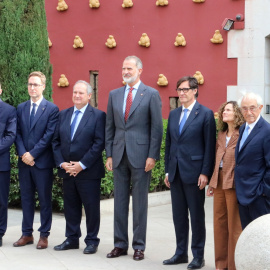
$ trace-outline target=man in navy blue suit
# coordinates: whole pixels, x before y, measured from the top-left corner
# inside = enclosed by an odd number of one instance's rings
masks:
[[[105,174],[104,166],[102,156],[102,152],[105,146],[105,127],[106,115],[104,112],[94,108],[89,103],[92,93],[92,89],[89,83],[80,80],[76,82],[73,88],[73,100],[74,106],[60,112],[59,121],[55,133],[53,141],[54,158],[56,163],[59,168],[59,176],[63,179],[64,201],[64,208],[66,223],[66,240],[61,244],[53,248],[58,251],[79,248],[79,239],[81,236],[80,226],[82,214],[82,206],[83,204],[86,216],[86,222],[87,234],[85,238],[86,247],[83,254],[92,254],[96,253],[100,241],[97,236],[99,231],[100,221],[100,189],[101,179]]]
[[[2,238],[6,232],[7,226],[7,220],[8,202],[10,179],[10,147],[13,143],[16,137],[16,126],[17,122],[16,109],[8,104],[4,102],[0,99],[0,161],[1,159],[0,166],[0,246],[2,246]],[[0,86],[0,96],[2,93],[1,84]]]
[[[20,247],[29,244],[33,244],[33,223],[35,207],[35,191],[37,190],[40,206],[40,215],[41,225],[39,229],[40,234],[40,238],[37,245],[37,249],[43,249],[48,247],[48,237],[50,233],[52,218],[52,208],[51,204],[52,194],[53,172],[54,163],[51,143],[58,119],[59,110],[57,106],[43,98],[43,91],[45,90],[46,78],[44,74],[40,72],[32,72],[28,78],[28,92],[31,99],[18,105],[17,112],[18,122],[16,142],[17,151],[19,158],[18,164],[19,170],[19,177],[22,208],[23,212],[22,231],[22,235],[20,239],[12,245],[15,247]]]
[[[239,137],[235,152],[236,159],[235,176],[236,193],[239,204],[239,210],[242,227],[243,229],[251,222],[255,219],[263,215],[270,213],[270,125],[260,114],[263,107],[262,99],[259,95],[252,93],[247,93],[242,98],[240,102],[241,109],[246,122],[246,123],[241,126],[239,132]]]
[[[177,247],[173,257],[164,261],[163,264],[168,265],[188,262],[188,249],[189,227],[188,210],[191,218],[192,238],[191,248],[194,257],[187,269],[200,269],[205,265],[204,256],[205,237],[206,237],[204,204],[205,200],[205,187],[212,174],[213,170],[215,154],[215,140],[216,130],[213,112],[196,101],[198,94],[198,83],[195,78],[187,76],[180,79],[177,83],[177,92],[182,106],[170,112],[168,123],[166,140],[165,161],[165,169],[166,175],[164,181],[167,187],[171,188],[171,194],[174,226],[175,226],[176,241]]]

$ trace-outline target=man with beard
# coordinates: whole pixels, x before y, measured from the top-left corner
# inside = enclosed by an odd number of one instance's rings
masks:
[[[111,252],[107,254],[107,258],[114,258],[123,255],[127,255],[128,245],[128,215],[130,191],[132,185],[133,219],[133,237],[132,246],[134,250],[133,260],[140,260],[144,259],[144,254],[146,238],[147,215],[148,199],[148,192],[151,175],[151,171],[155,165],[155,161],[160,157],[160,149],[163,132],[161,110],[161,100],[158,91],[150,87],[143,84],[140,80],[140,76],[142,72],[142,62],[137,56],[129,56],[123,61],[122,73],[123,79],[128,85],[110,92],[107,110],[106,129],[106,141],[105,146],[107,158],[106,166],[107,170],[114,171],[114,248]]]

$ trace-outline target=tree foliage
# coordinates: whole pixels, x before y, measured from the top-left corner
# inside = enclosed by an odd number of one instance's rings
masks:
[[[51,77],[52,71],[52,67],[49,61],[49,54],[48,41],[47,24],[44,4],[44,0],[0,0],[0,80],[3,91],[3,100],[16,107],[20,103],[29,99],[26,85],[29,74],[34,71],[40,71],[44,73],[47,79],[46,88],[44,94],[47,99],[51,100],[52,94],[52,82]]]

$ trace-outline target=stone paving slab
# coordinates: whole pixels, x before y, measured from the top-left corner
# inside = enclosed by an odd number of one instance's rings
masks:
[[[36,246],[39,236],[38,230],[39,224],[39,212],[35,214],[34,232],[35,244],[16,248],[11,245],[21,236],[21,223],[22,215],[21,210],[9,209],[9,216],[8,229],[3,239],[3,245],[0,249],[0,270],[62,270],[66,269],[71,270],[83,270],[90,269],[101,270],[105,269],[116,270],[133,270],[138,269],[142,270],[159,269],[179,270],[188,268],[186,264],[167,266],[162,265],[162,261],[169,258],[174,254],[175,248],[175,237],[172,216],[171,204],[164,205],[149,207],[148,216],[147,244],[145,254],[145,260],[137,262],[132,259],[133,251],[131,247],[127,256],[111,259],[107,259],[106,255],[113,247],[113,213],[108,211],[102,211],[100,232],[99,236],[101,240],[98,252],[92,255],[86,255],[82,253],[85,246],[84,239],[86,232],[85,217],[83,217],[81,225],[82,235],[80,242],[80,249],[76,250],[60,251],[54,251],[53,247],[63,242],[65,238],[65,220],[63,214],[53,214],[53,222],[51,232],[49,239],[49,247],[44,250],[37,250]],[[207,237],[205,253],[206,266],[202,269],[209,270],[215,269],[214,260],[213,225],[212,198],[206,198],[206,217]],[[129,236],[132,237],[132,218],[130,215],[129,226]],[[189,260],[193,258],[189,249]],[[129,239],[131,244],[132,238]]]

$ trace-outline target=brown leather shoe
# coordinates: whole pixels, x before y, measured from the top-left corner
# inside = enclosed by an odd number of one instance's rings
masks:
[[[133,259],[137,261],[145,259],[144,258],[144,250],[135,249],[134,252]]]
[[[48,239],[47,237],[43,237],[41,236],[36,247],[38,249],[46,249],[48,246]]]
[[[121,248],[115,247],[111,252],[107,254],[107,258],[113,258],[125,255],[127,255],[127,250]]]
[[[13,243],[14,248],[15,247],[19,247],[24,246],[29,244],[33,244],[34,240],[33,236],[26,236],[22,235],[20,239],[17,242]]]

